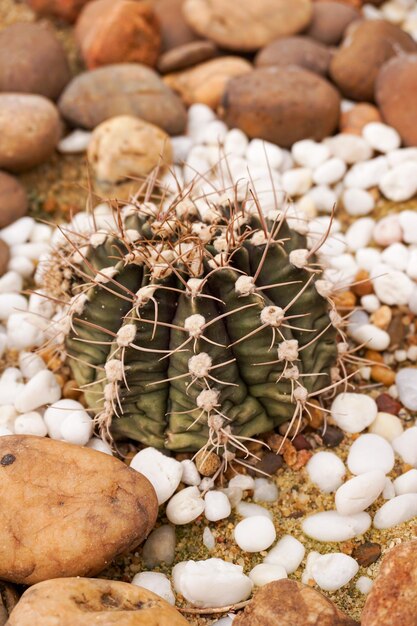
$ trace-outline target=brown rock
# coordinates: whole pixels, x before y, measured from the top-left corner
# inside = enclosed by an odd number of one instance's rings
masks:
[[[0,582],[0,626],[5,626],[8,620],[9,616],[11,612],[14,608],[19,600],[19,595],[15,587],[6,583]]]
[[[165,83],[180,95],[183,101],[186,105],[190,105],[194,103],[203,103],[214,109],[218,107],[224,94],[227,83],[234,77],[243,75],[251,71],[252,67],[250,63],[244,59],[237,57],[226,57],[211,60],[193,67],[193,68],[171,74],[167,74],[164,78]]]
[[[94,131],[88,149],[88,158],[93,168],[96,177],[99,181],[107,183],[117,183],[130,178],[140,178],[146,176],[161,163],[168,166],[172,160],[172,149],[169,136],[162,130],[154,125],[132,116],[117,116],[102,123]]]
[[[283,457],[279,454],[272,452],[266,452],[260,461],[255,460],[253,464],[253,468],[248,469],[248,474],[256,477],[260,477],[266,474],[271,475],[275,474],[283,465]]]
[[[223,48],[240,51],[249,51],[256,50],[279,37],[290,35],[300,32],[308,25],[312,14],[312,5],[311,0],[258,0],[254,2],[250,0],[242,0],[238,3],[233,0],[185,0],[183,6],[183,13],[186,20],[192,28],[203,37],[210,39]]]
[[[91,0],[26,0],[30,7],[38,14],[43,15],[56,17],[70,22],[74,22],[85,4],[86,4]]]
[[[223,101],[225,121],[231,127],[238,127],[250,137],[255,137],[270,141],[284,147],[291,147],[294,142],[306,138],[320,140],[332,134],[338,124],[340,105],[340,97],[336,90],[323,78],[306,70],[296,67],[270,67],[257,69],[243,76],[232,79],[227,85]]]
[[[386,393],[383,393],[376,397],[376,403],[379,410],[377,411],[390,413],[394,415],[398,415],[402,407],[401,403],[396,400]]]
[[[253,599],[245,609],[234,619],[234,626],[284,626],[357,626],[356,622],[344,614],[327,598],[315,589],[292,580],[282,579],[270,583],[260,588],[256,593]]]
[[[369,103],[357,103],[350,109],[341,113],[340,124],[340,128],[341,132],[348,132],[359,135],[362,135],[362,131],[365,125],[371,122],[382,122],[382,117],[377,107]]]
[[[58,111],[52,103],[42,96],[25,94],[0,94],[0,168],[17,172],[31,168],[47,160],[53,152],[61,136],[61,125]]]
[[[352,557],[358,562],[361,567],[367,567],[378,560],[381,554],[381,545],[367,541],[354,548],[352,553]]]
[[[8,265],[10,258],[10,251],[9,247],[7,243],[1,240],[0,241],[0,276],[2,276],[7,270]]]
[[[4,172],[0,172],[0,228],[4,228],[26,214],[28,209],[28,201],[26,191],[17,179]]]
[[[330,75],[345,97],[355,100],[372,102],[374,98],[374,92],[375,82],[382,65],[393,56],[417,50],[417,43],[404,31],[398,26],[383,20],[368,20],[354,23],[347,30],[343,43],[333,57],[330,66]]]
[[[335,1],[314,2],[312,18],[310,24],[305,33],[309,37],[322,43],[328,45],[338,45],[342,39],[345,31],[349,24],[354,21],[361,18],[360,14],[354,7]]]
[[[220,467],[221,461],[219,457],[216,453],[204,450],[201,450],[196,456],[195,461],[197,469],[201,475],[206,476],[213,476]]]
[[[261,50],[257,55],[255,59],[255,65],[259,67],[265,66],[276,65],[280,66],[295,65],[319,74],[324,75],[327,73],[331,58],[330,50],[326,46],[307,37],[294,36],[292,37],[283,37],[274,41]]]
[[[56,440],[38,437],[13,435],[2,437],[0,443],[0,509],[2,517],[0,547],[0,579],[23,584],[31,584],[55,577],[93,575],[98,573],[116,556],[137,546],[151,530],[155,522],[158,510],[157,498],[152,486],[146,478],[111,456]]]
[[[53,99],[57,98],[71,78],[71,74],[65,53],[60,43],[55,36],[52,30],[38,23],[16,23],[9,26],[0,32],[0,92],[17,92],[38,94]]]
[[[401,543],[391,550],[382,561],[379,573],[367,598],[361,617],[361,626],[415,626],[416,622],[417,590],[417,540]]]
[[[186,111],[181,101],[175,93],[165,85],[158,75],[150,68],[137,64],[115,64],[80,74],[70,83],[60,98],[58,105],[63,116],[73,125],[93,129],[99,124],[109,118],[120,115],[134,115],[141,118],[162,128],[170,135],[180,134],[184,131],[186,123]]]
[[[42,582],[31,587],[23,595],[17,606],[13,611],[8,622],[8,626],[56,626],[59,614],[59,626],[89,626],[93,624],[105,626],[115,625],[120,626],[185,626],[189,624],[178,611],[159,596],[145,589],[129,583],[108,580],[85,578],[59,578]]]
[[[158,70],[162,73],[175,72],[183,69],[188,68],[213,58],[218,55],[218,49],[212,42],[202,40],[184,44],[168,51],[161,55],[158,61]]]
[[[408,146],[417,146],[417,127],[416,123],[417,115],[417,54],[400,56],[392,59],[381,68],[376,81],[375,98],[386,123],[394,127],[400,134],[404,144]]]
[[[105,65],[129,62],[155,66],[159,55],[161,40],[158,23],[151,6],[145,1],[139,2],[132,0],[95,0],[85,6],[78,19],[75,30],[75,36],[86,65],[90,70]]]
[[[343,441],[344,436],[343,431],[339,427],[331,425],[326,425],[324,433],[322,434],[322,438],[324,445],[331,448],[336,447]]]
[[[189,27],[183,16],[182,7],[184,0],[155,0],[153,7],[160,25],[162,40],[162,50],[166,51],[188,43],[200,39],[198,35]]]

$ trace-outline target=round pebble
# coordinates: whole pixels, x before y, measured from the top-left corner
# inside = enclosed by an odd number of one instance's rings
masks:
[[[383,153],[387,153],[400,147],[401,143],[401,138],[398,132],[393,128],[381,122],[370,122],[363,127],[362,134],[365,139],[374,150]]]
[[[43,437],[47,435],[47,428],[45,423],[41,415],[37,412],[32,412],[26,413],[18,416],[14,422],[14,430],[15,434],[40,436]]]
[[[395,242],[402,241],[403,233],[400,223],[398,214],[391,214],[378,221],[375,225],[373,233],[373,238],[376,243],[382,246],[387,246]]]
[[[213,490],[207,492],[204,499],[205,501],[205,511],[204,509],[205,517],[210,521],[217,521],[226,518],[230,515],[231,511],[231,505],[229,500],[226,495],[220,491]]]
[[[363,512],[347,516],[340,515],[337,511],[325,511],[307,516],[302,523],[303,532],[308,536],[318,541],[329,542],[335,542],[346,541],[355,537],[363,534],[367,531],[371,524],[371,518],[367,513]]]
[[[362,576],[358,578],[358,579],[355,586],[358,591],[363,594],[368,594],[373,586],[373,582],[370,578],[365,576]]]
[[[363,189],[353,188],[349,188],[344,191],[343,196],[343,204],[348,214],[352,216],[359,216],[368,215],[373,209],[375,205],[375,202],[372,194]]]
[[[401,495],[407,493],[417,493],[417,469],[412,469],[397,477],[393,482],[394,487],[396,495]]]
[[[403,305],[407,304],[415,285],[413,281],[403,272],[393,269],[387,265],[381,263],[373,268],[371,274],[375,293],[382,303],[390,305]]]
[[[201,496],[199,489],[195,486],[190,486],[180,491],[171,497],[166,508],[166,515],[169,521],[176,525],[182,525],[190,523],[202,514],[205,508],[205,503]]]
[[[374,527],[378,529],[384,529],[393,527],[410,520],[417,516],[417,493],[407,493],[395,497],[387,501],[375,514],[373,522]]]
[[[394,452],[392,446],[383,437],[370,433],[361,435],[355,440],[350,449],[347,460],[348,467],[352,474],[358,475],[375,470],[379,470],[387,474],[391,471],[394,465]]]
[[[269,583],[273,581],[282,579],[287,578],[287,573],[285,569],[282,565],[278,564],[261,563],[255,566],[249,573],[249,577],[253,582],[255,586],[260,587]]]
[[[253,498],[254,502],[275,502],[278,498],[278,489],[275,483],[265,478],[255,478],[255,484]]]
[[[358,344],[366,346],[369,349],[377,351],[382,351],[387,349],[390,343],[390,337],[388,333],[372,324],[367,324],[357,326],[353,324],[349,328],[349,333],[355,340]]]
[[[137,453],[131,460],[130,467],[144,475],[152,484],[156,492],[159,504],[166,502],[173,494],[176,490],[181,480],[183,470],[180,462],[163,454],[159,451],[151,447],[147,447]]]
[[[336,510],[342,515],[350,515],[358,513],[368,508],[378,497],[382,492],[385,486],[385,473],[380,470],[375,470],[363,473],[349,480],[336,490],[335,499]]]
[[[170,581],[166,575],[162,573],[146,571],[137,574],[132,578],[132,583],[138,586],[153,592],[162,598],[171,605],[175,605],[175,598]]]
[[[417,467],[417,427],[414,426],[406,430],[392,441],[392,446],[394,450],[402,459],[406,463],[415,467]]]
[[[368,189],[377,185],[378,185],[382,177],[388,170],[388,162],[385,156],[381,156],[363,162],[355,163],[347,173],[344,179],[344,183],[347,188],[355,188]]]
[[[334,491],[342,484],[346,471],[344,464],[340,458],[332,452],[321,451],[314,454],[307,463],[306,467],[310,480],[319,487],[319,489],[325,493],[330,493]]]
[[[320,185],[324,184],[329,185],[334,184],[342,179],[346,172],[347,167],[343,160],[337,157],[332,157],[316,168],[313,174],[313,182]]]
[[[310,139],[304,139],[294,143],[291,149],[291,153],[296,163],[301,166],[312,169],[315,169],[325,162],[330,156],[330,149],[326,144],[317,142]]]
[[[284,535],[268,553],[264,559],[264,563],[269,564],[278,564],[284,567],[287,574],[290,574],[296,571],[300,565],[305,555],[305,547],[300,541],[290,535]]]
[[[349,433],[357,433],[362,431],[370,425],[376,417],[378,409],[376,403],[371,397],[364,394],[346,392],[338,395],[334,400],[331,406],[331,416],[339,427]]]
[[[268,517],[261,515],[255,515],[247,518],[238,523],[234,530],[234,537],[237,544],[241,549],[247,552],[259,552],[265,550],[270,547],[275,540],[276,536],[275,528],[273,523]]]
[[[346,585],[356,574],[359,569],[358,563],[351,557],[343,553],[331,553],[333,554],[320,555],[314,562],[311,569],[312,576],[320,588],[326,591],[335,591]]]
[[[248,502],[242,501],[237,504],[236,509],[237,513],[243,517],[247,518],[255,516],[263,516],[267,517],[272,520],[273,518],[272,512],[260,505]]]
[[[413,411],[417,411],[417,368],[406,367],[399,371],[396,376],[396,385],[399,398],[402,404],[408,409]]]
[[[391,442],[403,432],[403,427],[400,419],[396,416],[390,413],[378,412],[376,417],[369,428],[369,432],[381,436],[389,442]]]
[[[397,165],[385,173],[384,173],[379,182],[379,187],[381,191],[387,199],[397,202],[401,202],[411,199],[417,191],[417,162],[411,162],[405,162]]]

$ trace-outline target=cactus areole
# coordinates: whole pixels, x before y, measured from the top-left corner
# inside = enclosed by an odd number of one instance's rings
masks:
[[[84,390],[86,400],[103,432],[128,437],[148,445],[180,451],[193,451],[202,448],[233,453],[245,450],[247,439],[290,421],[296,425],[313,400],[333,385],[337,358],[336,327],[341,321],[331,302],[329,284],[320,278],[320,270],[312,251],[308,252],[304,235],[289,228],[283,211],[263,213],[258,201],[232,200],[205,203],[205,209],[182,193],[168,204],[145,202],[113,210],[113,227],[97,228],[86,236],[68,232],[58,252],[67,295],[66,315],[59,322],[63,345],[76,381]]]

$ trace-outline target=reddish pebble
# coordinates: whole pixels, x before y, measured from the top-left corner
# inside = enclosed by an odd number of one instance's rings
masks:
[[[398,401],[393,398],[387,393],[382,393],[376,398],[376,402],[379,412],[389,413],[393,415],[398,415],[402,407],[402,406]]]

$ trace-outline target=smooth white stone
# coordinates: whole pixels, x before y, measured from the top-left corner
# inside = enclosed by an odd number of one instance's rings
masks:
[[[379,187],[384,196],[390,200],[397,202],[405,201],[412,198],[417,191],[417,162],[409,161],[396,166],[387,172],[380,178]]]
[[[9,292],[16,293],[22,291],[23,285],[23,280],[20,274],[14,271],[7,271],[0,279],[0,294],[4,294]]]
[[[248,161],[263,166],[269,166],[274,169],[278,169],[282,163],[283,157],[281,148],[274,144],[260,139],[252,139],[249,143],[245,154]]]
[[[64,154],[73,154],[82,153],[86,151],[90,142],[92,136],[92,132],[87,131],[79,129],[75,129],[58,143],[57,150]]]
[[[43,243],[22,243],[24,244],[13,245],[10,249],[12,256],[19,257],[23,256],[27,258],[32,261],[37,261],[45,253],[49,252],[50,248],[49,244]]]
[[[282,186],[285,192],[290,196],[297,196],[305,194],[309,190],[312,185],[312,171],[308,168],[302,168],[302,167],[286,171],[282,175]]]
[[[389,442],[391,442],[403,432],[403,427],[400,419],[396,416],[389,413],[382,412],[378,412],[376,417],[369,428],[369,432],[381,436]]]
[[[351,557],[343,553],[332,553],[330,554],[322,555],[316,559],[311,569],[312,575],[314,579],[320,588],[326,591],[335,591],[346,585],[357,573],[359,569],[358,563]]]
[[[222,490],[228,498],[230,502],[232,507],[237,507],[237,506],[240,502],[242,500],[243,494],[243,490],[239,487],[229,487],[222,489]]]
[[[409,260],[406,268],[406,272],[409,277],[415,281],[417,281],[417,249],[413,249],[415,250],[411,250],[409,256]]]
[[[182,475],[181,482],[187,485],[192,486],[199,486],[201,482],[201,477],[194,462],[190,459],[186,459],[181,461],[182,471]]]
[[[239,129],[234,128],[228,131],[225,137],[224,142],[224,149],[226,156],[230,154],[240,156],[244,156],[246,152],[249,142],[248,138],[244,132]]]
[[[307,556],[306,563],[304,571],[302,575],[301,582],[306,585],[309,585],[315,582],[312,576],[312,568],[317,559],[322,555],[316,551],[310,551]]]
[[[373,196],[367,191],[363,189],[353,188],[348,188],[343,193],[343,204],[348,214],[354,216],[360,216],[367,215],[373,210],[375,203]]]
[[[163,454],[154,448],[148,447],[138,452],[133,458],[130,464],[132,468],[146,476],[153,486],[156,492],[159,504],[166,502],[175,492],[181,480],[182,474],[182,467],[180,462]]]
[[[290,151],[285,149],[282,149],[283,160],[279,169],[280,172],[283,173],[288,170],[294,168],[295,164]]]
[[[362,576],[358,578],[358,579],[355,586],[358,591],[363,594],[368,594],[373,586],[373,582],[370,578],[365,576]]]
[[[107,454],[112,456],[113,454],[111,447],[104,441],[101,439],[97,437],[92,437],[85,447],[89,448],[102,453]]]
[[[357,219],[349,228],[346,233],[346,243],[351,251],[356,251],[367,246],[372,239],[372,236],[375,224],[375,220],[374,219],[367,217]]]
[[[61,397],[62,390],[53,373],[49,370],[42,370],[27,382],[15,402],[15,406],[18,411],[24,413],[30,412],[44,405],[53,403],[58,401]]]
[[[417,244],[417,213],[414,211],[406,210],[399,213],[398,217],[400,225],[403,231],[403,239],[405,243],[413,244]]]
[[[371,519],[368,513],[362,512],[352,515],[346,516],[340,515],[336,510],[330,510],[311,515],[305,518],[302,524],[303,532],[308,536],[319,541],[328,542],[335,542],[346,541],[360,535],[364,534],[369,528],[371,524]]]
[[[85,409],[81,410],[75,411],[66,417],[61,424],[61,436],[63,440],[73,444],[84,446],[88,443],[93,434],[94,422]]]
[[[382,303],[390,305],[403,305],[407,304],[414,288],[415,284],[405,273],[395,270],[384,264],[381,264],[374,267],[371,273],[375,293]]]
[[[5,428],[13,432],[14,430],[14,422],[18,415],[18,414],[13,404],[0,404],[0,428]]]
[[[26,350],[41,345],[44,341],[44,335],[41,329],[37,328],[33,323],[33,317],[32,317],[25,313],[14,313],[7,319],[7,339],[8,347],[17,349],[18,350]]]
[[[205,501],[205,511],[204,509],[205,517],[210,521],[216,521],[227,518],[231,513],[231,506],[230,502],[227,497],[223,492],[215,490],[207,492],[204,499]]]
[[[415,467],[417,467],[417,426],[412,427],[407,429],[399,436],[392,441],[392,446],[394,450],[402,459],[406,463]]]
[[[313,174],[313,180],[315,184],[322,185],[329,185],[334,184],[343,178],[347,170],[346,163],[341,159],[337,157],[332,157],[316,168]]]
[[[393,482],[396,495],[401,495],[407,493],[417,493],[417,469],[412,469],[397,477]]]
[[[348,467],[352,474],[358,475],[367,472],[375,470],[380,470],[387,474],[391,471],[394,465],[394,452],[392,446],[384,438],[372,433],[366,433],[358,437],[353,443],[349,451],[347,462]]]
[[[46,224],[36,223],[31,232],[30,237],[30,242],[35,243],[49,243],[51,239],[53,231],[52,227]]]
[[[305,139],[296,142],[292,145],[291,152],[293,158],[298,165],[312,169],[316,168],[326,161],[330,156],[330,149],[323,143],[319,143],[309,139]]]
[[[381,257],[382,262],[385,263],[392,268],[397,270],[404,271],[406,270],[409,261],[410,253],[409,249],[403,244],[399,242],[391,244],[382,252]]]
[[[395,492],[395,488],[393,482],[390,478],[386,477],[386,480],[383,492],[382,491],[382,496],[384,500],[388,500],[394,498],[396,494]]]
[[[265,585],[273,581],[287,578],[287,573],[285,569],[282,565],[278,564],[272,564],[262,563],[257,565],[249,572],[249,576],[255,586],[260,587]]]
[[[381,122],[370,122],[363,127],[362,134],[364,138],[374,150],[383,153],[387,153],[400,147],[401,143],[401,137],[395,129]]]
[[[203,543],[208,550],[210,551],[214,550],[216,543],[215,537],[214,536],[211,530],[207,525],[204,529],[203,534]]]
[[[348,433],[357,433],[362,431],[374,421],[378,411],[376,403],[374,399],[364,394],[345,392],[338,395],[333,401],[331,408],[331,415],[338,426]]]
[[[0,321],[4,321],[8,319],[11,314],[18,312],[23,312],[27,310],[28,303],[27,299],[23,296],[19,294],[15,293],[2,293],[0,296]]]
[[[13,427],[15,434],[26,435],[31,435],[43,437],[47,435],[47,428],[43,419],[41,415],[37,412],[32,411],[18,416],[14,421],[14,425]]]
[[[382,492],[385,486],[385,473],[380,470],[366,472],[349,480],[336,490],[335,501],[336,510],[342,515],[352,515],[365,510],[375,501]]]
[[[11,430],[5,427],[0,427],[0,436],[9,436],[15,434]]]
[[[374,248],[365,247],[365,248],[357,250],[355,255],[357,263],[360,268],[364,269],[369,272],[372,268],[381,263],[381,255],[380,251]]]
[[[158,595],[171,605],[175,605],[175,598],[170,581],[166,575],[162,573],[149,571],[144,571],[135,575],[132,580],[132,584],[148,590]]]
[[[340,458],[333,452],[321,451],[313,454],[306,466],[307,472],[311,481],[319,487],[319,489],[325,493],[330,493],[336,490],[342,484],[346,471],[344,464]]]
[[[409,147],[407,148],[402,148],[392,151],[387,154],[387,159],[389,164],[392,168],[404,162],[411,161],[417,161],[417,148]]]
[[[278,498],[278,489],[275,483],[265,478],[255,478],[255,484],[253,498],[254,502],[275,502]]]
[[[410,310],[413,314],[417,314],[417,287],[416,285],[410,295],[408,303]]]
[[[382,177],[388,170],[388,162],[385,156],[380,156],[372,159],[354,164],[345,176],[344,181],[345,186],[349,188],[355,188],[368,189],[377,185],[378,185]]]
[[[171,497],[166,508],[166,515],[169,521],[176,525],[182,525],[190,523],[202,514],[205,508],[205,503],[201,496],[199,489],[195,486],[190,486],[180,491]]]
[[[85,410],[82,404],[74,400],[68,399],[63,399],[51,404],[46,410],[43,417],[48,430],[48,434],[51,439],[62,440],[61,429],[62,423],[75,411]]]
[[[198,142],[209,145],[214,145],[218,148],[218,145],[223,143],[229,128],[220,120],[217,119],[210,122],[202,128],[201,132],[198,135]]]
[[[396,376],[396,383],[398,395],[401,402],[406,408],[413,411],[417,411],[417,368],[407,367],[399,370]]]
[[[392,214],[383,218],[376,223],[373,233],[373,238],[376,243],[382,246],[387,246],[393,243],[402,241],[403,233],[400,223],[398,214]]]
[[[30,278],[33,274],[35,270],[35,266],[33,262],[28,259],[24,257],[12,257],[9,262],[7,267],[8,271],[14,271],[20,275],[24,278]]]
[[[0,239],[6,242],[9,246],[13,246],[25,243],[29,238],[36,224],[35,220],[32,217],[26,216],[17,220],[8,226],[0,230]]]
[[[374,527],[378,529],[384,529],[393,527],[410,520],[417,516],[417,493],[407,493],[395,497],[385,503],[375,514],[373,522]]]
[[[182,594],[185,599],[195,606],[203,608],[211,608],[229,606],[247,599],[252,592],[253,584],[250,578],[243,573],[243,568],[218,558],[211,558],[203,561],[187,561],[175,565],[172,572],[174,588],[177,592]]]
[[[390,343],[390,337],[388,333],[372,324],[365,324],[360,326],[349,326],[349,334],[359,345],[365,344],[368,349],[379,351],[383,351],[387,349]]]
[[[300,565],[305,555],[305,547],[300,541],[290,535],[284,535],[268,553],[263,562],[267,564],[279,564],[283,566],[287,574],[290,574],[296,571]]]
[[[238,487],[244,490],[248,490],[252,491],[255,487],[255,482],[254,478],[248,475],[241,474],[237,474],[231,478],[228,484],[229,488]]]
[[[193,146],[193,141],[191,137],[183,136],[171,137],[171,144],[173,152],[173,162],[176,164],[180,164],[184,162],[187,158],[189,153]]]
[[[366,141],[361,137],[346,133],[342,133],[329,138],[326,138],[324,143],[330,150],[333,156],[337,157],[343,160],[345,163],[350,164],[367,161],[371,158],[373,153],[372,149]]]
[[[204,104],[200,103],[195,103],[197,104],[192,104],[188,110],[187,131],[187,135],[194,139],[201,133],[201,129],[206,125],[212,121],[216,120],[216,116],[214,112],[211,108]]]
[[[363,296],[362,296],[360,301],[361,305],[367,313],[374,313],[380,308],[381,304],[378,298],[373,294],[368,294]]]
[[[235,526],[234,533],[234,538],[238,546],[243,550],[247,552],[260,552],[269,548],[276,539],[276,532],[273,522],[267,517],[263,515],[256,515],[244,519]]]
[[[24,378],[29,379],[33,378],[36,374],[45,369],[46,369],[46,365],[44,361],[37,353],[23,351],[19,353],[18,361],[20,370]]]
[[[201,481],[199,487],[198,487],[201,492],[206,492],[204,491],[210,490],[214,488],[214,480],[210,477],[204,477]]]
[[[316,211],[331,213],[336,206],[338,201],[338,197],[334,190],[326,185],[320,185],[312,188],[307,194],[308,198],[309,198],[313,201]]]
[[[346,236],[342,233],[338,233],[334,235],[329,235],[327,239],[322,244],[318,252],[322,256],[339,256],[345,253],[347,249]]]
[[[236,508],[236,512],[241,516],[245,518],[256,516],[264,516],[272,520],[273,520],[273,516],[271,511],[260,505],[243,501],[242,501],[237,504]]]

